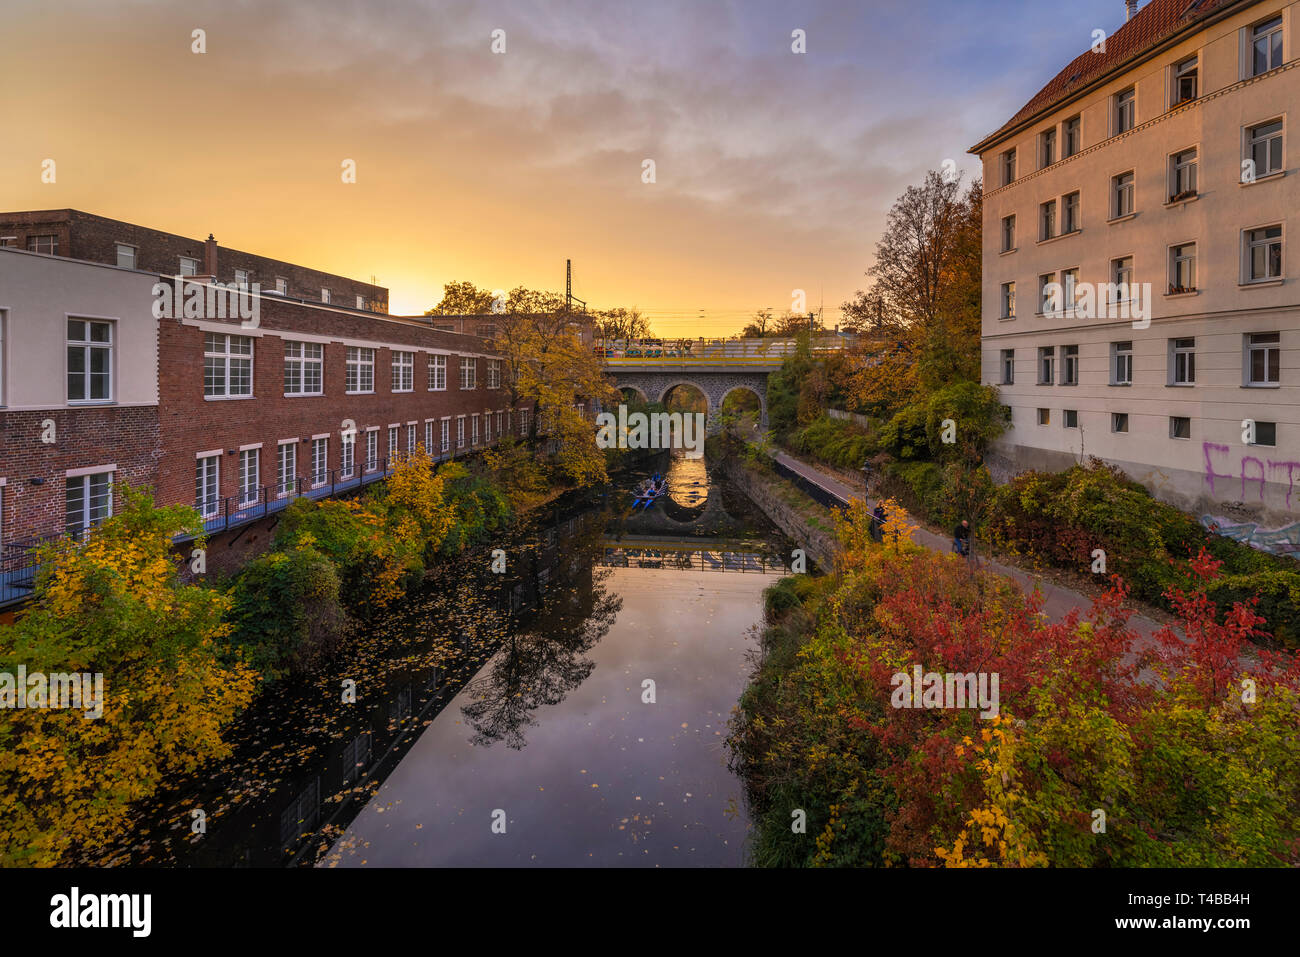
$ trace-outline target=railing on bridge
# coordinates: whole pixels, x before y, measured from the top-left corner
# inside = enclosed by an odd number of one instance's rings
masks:
[[[688,571],[728,571],[733,572],[782,573],[786,570],[782,562],[761,551],[730,548],[691,548],[636,545],[621,546],[605,545],[599,564],[607,567],[622,568],[646,568]]]
[[[637,366],[722,365],[751,366],[774,365],[798,350],[796,340],[771,338],[751,339],[700,339],[692,340],[597,340],[595,353],[611,366]],[[842,351],[851,340],[841,335],[816,336],[810,344],[814,352]]]

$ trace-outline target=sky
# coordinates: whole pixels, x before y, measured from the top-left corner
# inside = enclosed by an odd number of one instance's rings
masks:
[[[0,54],[7,78],[0,86],[0,210],[70,207],[229,246],[388,286],[392,313],[418,314],[438,303],[445,282],[464,279],[491,290],[524,286],[564,291],[565,259],[573,262],[574,294],[593,308],[638,307],[662,336],[734,333],[757,309],[790,310],[796,290],[833,326],[841,304],[871,282],[866,275],[889,208],[905,188],[952,159],[969,180],[980,168],[966,149],[1003,123],[1102,29],[1112,33],[1124,21],[1123,1],[866,0],[855,2],[736,0],[430,0],[418,3],[369,0],[42,1],[2,0]],[[42,161],[53,158],[57,181],[41,183]],[[792,52],[794,30],[804,30],[806,53]],[[355,162],[355,183],[342,182],[346,160]],[[193,52],[197,29],[204,30],[206,53]]]

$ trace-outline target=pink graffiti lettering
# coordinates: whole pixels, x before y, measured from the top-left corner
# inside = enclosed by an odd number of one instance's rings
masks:
[[[1286,495],[1286,500],[1287,508],[1291,509],[1291,498],[1295,483],[1295,473],[1300,470],[1300,461],[1277,461],[1269,460],[1267,464],[1269,469],[1277,469],[1286,468],[1288,480],[1288,487]]]
[[[1266,483],[1264,462],[1252,456],[1243,456],[1241,463],[1241,477],[1242,499],[1245,500],[1245,486],[1247,479],[1247,463],[1255,463],[1259,468],[1259,474],[1257,479],[1252,478],[1251,481],[1259,481],[1259,497],[1262,502]]]
[[[1230,478],[1227,473],[1218,473],[1214,470],[1211,455],[1211,449],[1227,454],[1230,446],[1209,442],[1203,442],[1203,450],[1205,461],[1205,478],[1211,489],[1211,494],[1216,493],[1215,484],[1215,478]]]

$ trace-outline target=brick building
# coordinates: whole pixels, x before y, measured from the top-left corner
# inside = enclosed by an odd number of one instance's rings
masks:
[[[459,456],[528,429],[528,410],[507,408],[503,362],[481,336],[436,329],[427,317],[400,317],[249,288],[223,289],[205,275],[177,279],[169,258],[187,249],[157,231],[102,234],[78,226],[79,213],[6,215],[2,235],[19,237],[0,250],[0,606],[25,598],[30,588],[33,547],[41,538],[83,532],[113,512],[115,487],[124,481],[154,488],[157,503],[194,505],[205,518],[213,549],[248,548],[296,495],[331,496],[383,477],[395,455],[420,451],[439,460]],[[65,255],[120,234],[165,270],[80,260]],[[261,260],[266,274],[350,282],[274,260]],[[242,261],[222,250],[213,264],[217,281],[243,283],[230,264]],[[200,313],[180,308],[192,292],[209,297]],[[178,293],[175,310],[157,310],[162,289]],[[231,309],[212,311],[212,292],[231,297]],[[32,236],[55,236],[38,251],[25,249]],[[386,306],[387,289],[363,287]]]
[[[0,213],[0,246],[166,275],[211,276],[225,284],[260,285],[262,291],[304,301],[320,302],[379,313],[388,313],[388,288],[221,246],[210,233],[207,240],[195,239],[69,209],[12,212]]]

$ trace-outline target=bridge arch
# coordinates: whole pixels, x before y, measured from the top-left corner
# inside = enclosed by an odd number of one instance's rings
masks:
[[[766,393],[766,388],[757,388],[751,383],[739,383],[726,389],[719,399],[717,407],[718,412],[722,411],[728,397],[737,392],[748,392],[757,399],[759,408],[758,420],[760,427],[765,429],[768,418],[767,414]]]
[[[645,391],[641,388],[635,385],[625,384],[620,384],[617,387],[621,393],[634,393],[639,399],[641,403],[648,405],[650,401]]]
[[[767,372],[742,372],[699,370],[665,372],[615,369],[611,371],[614,385],[619,389],[632,388],[648,397],[653,396],[662,403],[670,390],[681,385],[692,386],[704,394],[707,406],[706,420],[708,432],[712,433],[717,430],[718,413],[727,394],[738,388],[745,388],[758,396],[760,408],[760,428],[767,429]]]

